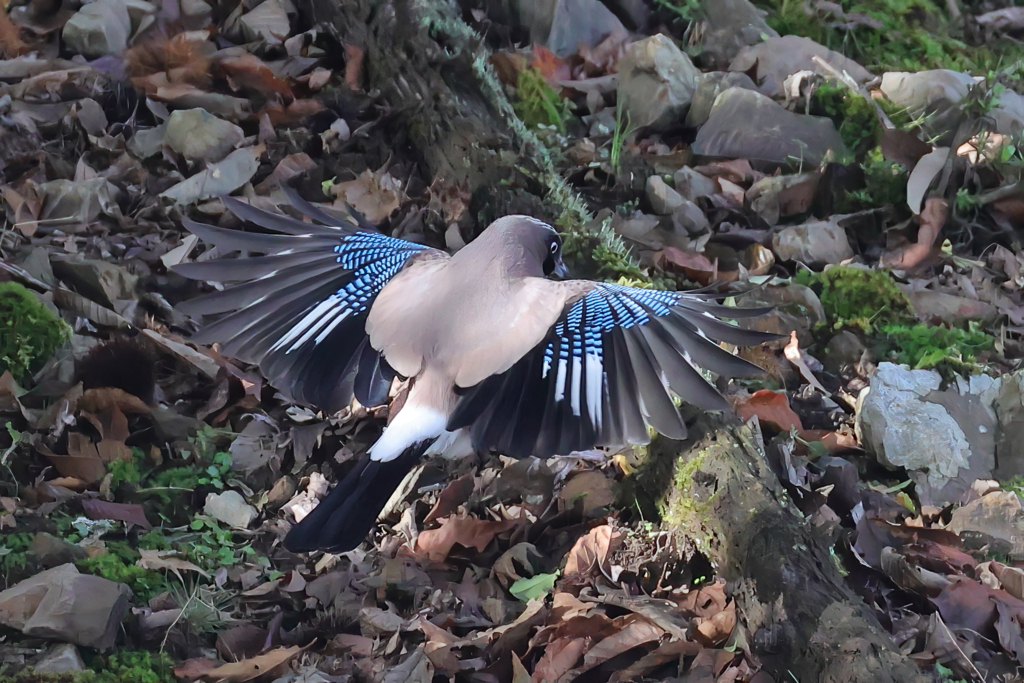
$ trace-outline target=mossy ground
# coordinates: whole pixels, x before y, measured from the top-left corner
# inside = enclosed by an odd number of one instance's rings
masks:
[[[28,290],[20,284],[12,282],[0,282],[0,374],[9,370],[16,381],[20,381],[28,374],[37,370],[69,336],[69,327],[45,306]]]
[[[0,676],[0,683],[172,683],[176,680],[173,675],[171,661],[167,655],[145,651],[122,650],[109,655],[96,654],[85,657],[88,670],[79,673],[49,674],[37,674],[29,668],[23,670],[12,676]]]
[[[975,323],[969,323],[964,326],[926,325],[915,318],[911,304],[887,271],[838,266],[821,273],[801,272],[796,280],[817,290],[826,315],[826,326],[835,331],[844,328],[856,330],[869,341],[877,360],[904,364],[916,369],[936,369],[949,378],[955,373],[967,374],[980,370],[978,360],[982,353],[993,348],[994,338]]]
[[[943,68],[982,74],[1003,64],[1012,52],[1003,49],[1000,43],[985,43],[965,35],[960,22],[950,16],[945,4],[931,0],[843,0],[822,5],[839,5],[846,17],[837,17],[826,9],[811,10],[809,3],[798,0],[759,0],[756,4],[769,10],[766,22],[782,35],[793,34],[810,38],[857,61],[870,70],[880,73],[886,71],[914,71]],[[840,25],[852,23],[852,29]]]

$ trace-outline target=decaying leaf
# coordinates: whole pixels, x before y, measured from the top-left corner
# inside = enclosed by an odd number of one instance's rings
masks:
[[[279,648],[253,658],[223,665],[203,674],[201,680],[211,683],[243,683],[260,680],[271,680],[285,670],[291,660],[313,644],[304,647],[296,646],[285,648]]]
[[[210,574],[194,564],[177,556],[177,551],[166,551],[139,549],[141,558],[135,562],[137,566],[155,571],[164,570],[170,570],[181,580],[181,571],[192,571],[210,579]]]

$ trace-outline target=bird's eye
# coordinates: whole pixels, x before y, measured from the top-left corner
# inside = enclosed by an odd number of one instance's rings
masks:
[[[553,254],[557,254],[559,250],[559,246],[558,242],[554,241],[550,244],[550,252]]]

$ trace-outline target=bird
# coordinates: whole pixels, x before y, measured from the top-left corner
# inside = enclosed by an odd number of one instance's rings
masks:
[[[745,347],[776,339],[776,335],[742,328],[725,321],[763,315],[771,308],[738,308],[719,303],[723,296],[716,288],[670,291],[569,278],[560,234],[548,223],[525,214],[500,217],[454,254],[383,234],[352,210],[353,220],[340,220],[287,188],[288,201],[305,219],[265,211],[237,199],[223,196],[224,205],[240,219],[266,232],[215,227],[184,219],[184,227],[217,250],[221,257],[178,265],[174,270],[187,278],[223,284],[222,288],[182,303],[179,310],[193,317],[213,317],[192,338],[197,343],[220,343],[221,353],[258,366],[270,383],[288,399],[332,413],[351,405],[353,398],[365,406],[387,405],[394,378],[408,381],[406,400],[379,437],[347,475],[284,537],[283,546],[291,552],[346,552],[364,542],[389,498],[428,451],[437,452],[467,433],[476,452],[495,451],[511,457],[546,457],[594,448],[650,443],[651,428],[670,438],[685,439],[687,429],[677,404],[684,401],[706,410],[730,410],[729,402],[701,375],[701,369],[730,377],[757,377],[763,369],[724,349],[718,342]]]

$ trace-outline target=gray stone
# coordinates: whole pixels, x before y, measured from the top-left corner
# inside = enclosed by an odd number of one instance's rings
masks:
[[[203,0],[180,0],[181,14],[182,22],[186,30],[197,30],[206,27],[210,22],[212,14],[212,6]]]
[[[1024,513],[1019,496],[1013,491],[993,491],[953,511],[947,528],[962,538],[969,550],[987,545],[991,551],[1007,555],[1011,560],[1018,561],[1024,558]]]
[[[95,576],[80,574],[73,564],[66,564],[42,572],[0,593],[0,624],[22,631],[25,635],[63,641],[100,650],[106,650],[113,646],[122,620],[128,611],[131,592],[128,586]]]
[[[813,58],[817,57],[841,72],[845,72],[859,83],[865,83],[875,77],[858,63],[807,38],[793,35],[769,38],[762,43],[745,48],[739,53],[729,66],[729,71],[748,72],[756,67],[756,79],[761,92],[771,98],[784,94],[783,85],[787,77],[795,73],[806,70],[830,78],[835,78]]]
[[[793,113],[772,100],[758,93],[740,88],[729,88],[720,94],[716,100],[708,120],[699,130],[692,149],[695,153],[703,156],[723,158],[741,158],[815,168],[831,150],[838,156],[846,150],[844,144],[830,119]]]
[[[50,568],[73,562],[86,557],[86,551],[80,547],[46,533],[36,533],[29,550],[43,568]]]
[[[577,52],[579,44],[593,46],[612,33],[624,35],[628,32],[619,19],[600,0],[512,0],[508,3],[510,18],[513,22],[528,29],[533,42],[545,46],[561,58]]]
[[[232,527],[244,529],[258,516],[258,512],[251,506],[247,504],[242,496],[237,491],[229,490],[219,494],[213,493],[208,494],[204,508],[204,513]]]
[[[202,109],[190,109],[173,111],[167,121],[164,142],[171,149],[183,155],[186,159],[213,162],[219,161],[242,143],[245,137],[241,127],[214,116]]]
[[[819,299],[812,289],[803,285],[792,283],[786,285],[761,287],[737,298],[737,305],[744,307],[771,306],[773,310],[768,314],[740,322],[742,326],[750,329],[773,333],[785,336],[777,344],[781,346],[787,342],[791,332],[796,331],[801,347],[805,348],[814,342],[812,330],[825,319],[825,312]]]
[[[97,0],[84,6],[68,20],[63,29],[62,37],[69,50],[88,58],[95,58],[124,51],[127,47],[132,25],[127,3],[122,0]]]
[[[818,171],[810,173],[767,176],[755,182],[746,193],[745,198],[751,208],[770,226],[778,224],[780,218],[806,213],[811,209],[817,190],[821,175]]]
[[[822,362],[825,369],[834,374],[838,374],[860,362],[866,347],[857,335],[849,330],[842,330],[833,336],[826,345],[825,352]]]
[[[916,72],[888,72],[883,74],[880,89],[885,96],[896,105],[907,110],[913,118],[925,117],[921,127],[931,137],[938,136],[940,144],[947,144],[964,116],[960,104],[976,81],[971,75],[950,70],[939,69]]]
[[[630,126],[662,130],[682,123],[691,101],[699,74],[687,55],[680,50],[669,37],[658,34],[629,45],[618,64],[619,74],[618,98],[624,113],[628,115]]]
[[[751,78],[745,73],[718,71],[702,74],[698,79],[695,91],[685,121],[687,128],[698,128],[706,122],[716,99],[720,93],[729,88],[734,87],[757,91],[757,86]]]
[[[280,45],[291,34],[291,28],[287,10],[294,8],[288,0],[265,0],[263,2],[242,16],[239,21],[243,34],[247,40],[254,41],[261,40],[271,45]]]
[[[684,166],[675,172],[673,179],[675,190],[683,197],[692,202],[701,197],[708,197],[718,193],[719,189],[715,180],[707,177],[688,166]]]
[[[996,132],[1013,137],[1019,137],[1024,135],[1024,97],[1012,90],[1005,90],[995,100],[995,104],[988,114],[994,121]]]
[[[646,189],[646,196],[655,214],[660,215],[670,215],[677,206],[680,206],[685,199],[675,190],[668,186],[660,176],[653,175],[647,178]]]
[[[649,177],[647,183],[647,197],[655,213],[661,215],[671,215],[675,224],[686,233],[695,234],[702,232],[709,227],[709,223],[703,211],[695,204],[681,195],[666,184],[660,176],[655,175]]]
[[[32,666],[34,673],[44,675],[53,675],[80,672],[85,670],[85,664],[76,646],[72,644],[59,644],[48,649]]]
[[[838,263],[855,255],[843,228],[830,221],[815,221],[800,225],[785,227],[773,236],[773,249],[779,261],[794,261],[808,265],[820,267],[829,264]]]
[[[702,50],[701,57],[709,64],[719,68],[727,66],[744,47],[756,44],[767,38],[779,36],[775,30],[768,26],[764,19],[765,12],[756,8],[749,0],[703,0],[702,9],[706,22],[704,34],[701,44]]]
[[[927,370],[914,370],[890,363],[880,363],[868,388],[858,396],[856,427],[862,445],[887,466],[906,468],[917,485],[923,503],[940,506],[966,499],[973,480],[990,478],[994,466],[996,419],[994,404],[1000,390],[1001,381],[982,374],[959,379],[949,389],[941,390],[942,379],[938,372]]]
[[[1000,480],[1007,480],[1017,476],[1024,476],[1024,370],[1003,376],[998,397],[995,402],[995,408],[1000,430],[996,437],[995,448],[997,467],[993,474]]]

